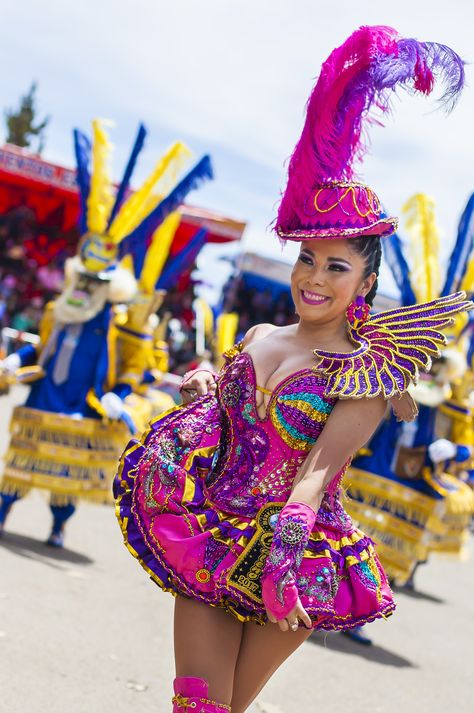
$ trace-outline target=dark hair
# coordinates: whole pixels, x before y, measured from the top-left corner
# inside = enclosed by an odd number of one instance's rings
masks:
[[[363,275],[363,279],[367,278],[374,271],[378,278],[382,254],[381,240],[379,236],[371,235],[348,239],[348,242],[351,248],[365,260],[365,269]],[[376,279],[370,291],[365,297],[366,303],[372,306],[378,287],[378,279]]]

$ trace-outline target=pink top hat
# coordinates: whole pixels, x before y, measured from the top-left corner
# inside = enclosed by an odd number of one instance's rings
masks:
[[[410,92],[430,94],[438,77],[444,82],[444,92],[440,100],[449,110],[453,106],[464,84],[464,64],[460,57],[446,45],[402,38],[395,29],[383,26],[363,26],[353,33],[344,44],[334,50],[323,65],[317,82],[308,101],[304,127],[289,164],[287,185],[281,201],[274,230],[281,239],[297,241],[328,238],[352,238],[362,236],[387,236],[396,231],[397,219],[383,215],[379,199],[372,189],[357,180],[353,164],[363,158],[367,149],[364,136],[369,125],[378,119],[372,115],[372,108],[387,113],[393,92],[399,86]]]
[[[371,188],[361,183],[355,182],[335,181],[318,187],[311,192],[306,203],[301,210],[296,211],[295,222],[298,226],[286,229],[279,224],[275,230],[280,238],[296,241],[308,239],[339,238],[350,238],[366,235],[377,235],[381,237],[391,235],[397,228],[398,222],[397,218],[383,216],[382,210],[379,199]]]

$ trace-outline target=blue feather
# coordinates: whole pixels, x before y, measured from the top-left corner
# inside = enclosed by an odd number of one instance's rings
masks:
[[[154,209],[133,232],[122,241],[119,248],[121,258],[126,254],[131,254],[135,261],[135,255],[140,253],[143,245],[147,242],[158,227],[170,213],[177,209],[184,201],[189,192],[199,187],[202,182],[213,178],[213,172],[210,158],[207,154],[198,163]]]
[[[80,209],[79,226],[81,235],[87,232],[87,201],[90,189],[90,180],[89,167],[91,152],[91,144],[87,136],[75,128],[73,133],[74,139],[74,146],[77,169],[77,175],[76,177],[80,195]]]
[[[468,344],[467,359],[468,367],[472,369],[474,365],[473,361],[474,357],[474,322],[473,324],[474,316],[471,320],[471,314],[473,313],[468,313],[469,315],[468,329],[470,330],[470,335]]]
[[[107,228],[109,228],[117,214],[123,202],[139,155],[144,146],[144,142],[147,134],[146,128],[142,122],[139,126],[137,135],[119,187],[116,196],[115,201],[108,221]]]
[[[458,231],[456,241],[450,257],[445,283],[442,291],[441,296],[445,296],[458,290],[466,271],[468,261],[474,246],[474,194],[472,194],[469,199],[459,222]]]
[[[141,241],[141,242],[137,240],[130,244],[131,249],[127,252],[133,256],[134,277],[139,280],[145,261],[146,255],[151,241],[147,239]]]
[[[156,289],[168,290],[175,284],[180,275],[188,271],[194,263],[198,254],[206,241],[207,233],[206,229],[199,229],[185,248],[175,256],[169,257],[159,278],[156,284]]]
[[[402,243],[396,232],[390,236],[382,239],[381,242],[385,259],[391,271],[398,288],[400,292],[401,302],[403,306],[415,304],[417,300],[410,281],[410,272],[408,264],[403,253]]]

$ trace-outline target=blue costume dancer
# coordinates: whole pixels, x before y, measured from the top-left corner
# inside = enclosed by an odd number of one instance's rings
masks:
[[[461,444],[454,444],[446,428],[440,433],[440,407],[450,396],[452,383],[462,377],[467,367],[465,356],[455,340],[463,325],[458,323],[454,325],[452,342],[434,364],[430,374],[422,377],[412,393],[419,410],[416,420],[410,423],[400,423],[392,414],[383,422],[365,450],[353,462],[345,479],[350,500],[347,510],[378,543],[381,559],[388,574],[399,585],[412,584],[412,577],[417,564],[426,560],[431,551],[461,554],[473,508],[473,496],[466,485],[448,473],[447,461],[460,461],[470,457],[470,452]],[[406,210],[411,211],[410,226],[415,243],[423,247],[421,254],[415,255],[415,264],[411,276],[397,235],[391,237],[384,243],[385,253],[401,293],[402,304],[443,296],[457,288],[472,292],[470,273],[474,263],[468,268],[468,260],[473,248],[474,234],[471,224],[474,207],[474,195],[470,200],[462,218],[456,243],[452,253],[444,286],[442,291],[436,273],[439,263],[432,201],[418,194],[407,205]]]
[[[82,235],[77,256],[67,262],[65,288],[59,298],[47,307],[41,326],[40,342],[37,347],[27,346],[0,363],[0,371],[12,380],[21,379],[26,368],[30,380],[35,379],[25,405],[14,410],[11,425],[12,434],[0,489],[0,533],[13,503],[35,486],[50,491],[53,524],[48,544],[62,547],[64,523],[74,514],[77,497],[107,502],[117,458],[134,424],[125,400],[142,381],[153,351],[153,336],[146,323],[153,303],[155,283],[163,267],[170,270],[166,260],[176,225],[175,211],[189,191],[197,187],[201,181],[212,177],[210,159],[206,156],[177,183],[176,174],[190,153],[182,143],[175,143],[158,162],[150,177],[136,193],[129,196],[129,182],[147,132],[141,125],[121,183],[115,194],[106,168],[110,146],[102,125],[95,121],[93,146],[82,133],[75,131],[75,145],[82,212],[80,226]],[[129,303],[135,296],[135,306],[129,313],[119,311],[112,305]],[[154,266],[144,271],[148,247],[153,249]],[[143,321],[137,320],[137,302],[147,302]],[[122,259],[131,263],[132,271],[119,265]],[[92,158],[92,173],[88,169]]]

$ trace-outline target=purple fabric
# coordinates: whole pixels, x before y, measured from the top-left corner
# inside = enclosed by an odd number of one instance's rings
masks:
[[[266,619],[260,588],[260,577],[253,574],[252,566],[264,567],[262,552],[254,564],[246,562],[256,544],[261,547],[265,538],[258,536],[261,513],[274,504],[276,514],[288,498],[294,477],[322,429],[336,400],[324,398],[325,380],[310,370],[305,370],[277,385],[264,418],[260,418],[255,407],[255,373],[250,356],[244,353],[235,357],[219,374],[217,395],[202,397],[188,406],[178,407],[157,419],[140,441],[131,441],[122,458],[114,487],[118,516],[127,546],[157,584],[165,590],[186,595],[215,606],[224,607],[240,619],[264,623]],[[302,602],[312,619],[315,628],[332,629],[348,628],[390,613],[394,608],[392,596],[370,540],[357,530],[343,509],[336,488],[336,498],[324,497],[296,576]],[[367,586],[365,563],[369,564],[377,585]],[[292,409],[279,410],[293,396],[297,395]],[[251,574],[237,576],[242,562]],[[313,413],[313,419],[307,420],[308,412]]]

